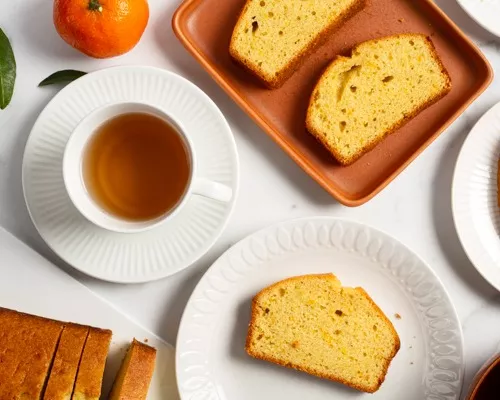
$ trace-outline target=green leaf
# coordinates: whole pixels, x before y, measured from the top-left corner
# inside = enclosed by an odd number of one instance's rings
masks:
[[[9,104],[13,96],[16,77],[16,64],[14,54],[10,43],[7,37],[0,27],[0,109],[5,109]]]
[[[86,72],[79,71],[75,70],[63,70],[55,73],[46,78],[38,84],[39,87],[62,83],[69,83],[77,79],[86,74]]]

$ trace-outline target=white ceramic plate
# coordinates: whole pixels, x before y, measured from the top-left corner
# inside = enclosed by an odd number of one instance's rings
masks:
[[[175,359],[173,347],[132,321],[104,300],[100,298],[88,289],[9,234],[0,228],[0,306],[45,317],[91,325],[112,330],[113,336],[103,382],[103,399],[108,394],[127,348],[134,337],[149,344],[157,349],[157,358],[155,370],[148,393],[148,400],[179,400],[175,379]]]
[[[320,217],[285,222],[257,232],[231,248],[208,270],[193,293],[183,316],[177,342],[176,365],[178,387],[183,400],[213,400],[338,399],[359,398],[391,400],[458,400],[462,387],[464,364],[462,332],[455,310],[443,285],[429,267],[409,249],[390,236],[358,223]],[[381,389],[373,395],[363,394],[335,383],[314,378],[307,375],[250,358],[244,351],[252,297],[264,287],[288,277],[306,274],[333,272],[345,286],[362,286],[392,321],[401,339],[401,349],[393,361]],[[401,319],[394,317],[397,312]]]
[[[144,282],[166,277],[189,266],[207,252],[221,234],[229,218],[235,202],[238,189],[239,169],[236,145],[228,123],[212,100],[196,86],[178,75],[154,67],[133,67],[127,66],[107,69],[84,76],[66,87],[52,100],[40,115],[33,128],[26,146],[23,164],[23,185],[26,202],[32,219],[40,234],[55,253],[74,267],[87,274],[105,280],[124,283]],[[62,177],[62,161],[65,145],[71,133],[81,119],[100,106],[117,101],[144,102],[165,110],[185,126],[196,152],[200,176],[232,187],[233,197],[229,203],[223,203],[198,196],[192,196],[185,207],[170,221],[147,232],[123,234],[109,232],[92,224],[79,213],[69,199]]]
[[[472,129],[464,143],[458,158],[454,174],[452,190],[452,206],[454,219],[459,238],[469,258],[481,275],[500,292],[500,210],[497,203],[497,181],[498,161],[500,157],[500,102],[487,112]]]
[[[464,10],[481,26],[495,35],[500,37],[500,25],[499,21],[500,11],[500,0],[457,0]]]

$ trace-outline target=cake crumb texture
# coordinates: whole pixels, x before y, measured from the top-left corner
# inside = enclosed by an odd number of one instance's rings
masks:
[[[90,328],[84,348],[78,371],[72,398],[74,400],[99,400],[102,388],[102,382],[106,360],[112,336],[112,331],[95,328]]]
[[[251,320],[245,350],[253,357],[305,372],[323,378],[339,382],[361,391],[373,393],[379,389],[384,380],[391,361],[401,347],[398,335],[390,321],[362,288],[354,288],[342,287],[338,279],[332,273],[322,275],[309,275],[287,279],[262,290],[253,300]]]
[[[362,43],[353,49],[350,57],[339,56],[333,61],[320,78],[312,94],[308,109],[306,122],[307,128],[333,155],[342,165],[349,165],[373,148],[382,140],[427,107],[433,104],[448,93],[451,89],[451,78],[441,62],[430,38],[420,34],[400,34]]]
[[[67,324],[64,328],[59,341],[47,386],[46,387],[43,400],[70,400],[72,396],[74,385],[84,346],[90,327],[73,324]]]
[[[231,40],[229,50],[232,57],[259,78],[270,88],[275,88],[280,86],[287,80],[306,58],[311,53],[328,38],[329,34],[349,18],[364,7],[366,0],[247,0],[234,29]]]

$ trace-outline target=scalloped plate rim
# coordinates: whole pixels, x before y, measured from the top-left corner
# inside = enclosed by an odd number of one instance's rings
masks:
[[[355,225],[382,234],[397,244],[404,248],[417,259],[420,263],[426,267],[428,272],[436,281],[445,297],[444,298],[457,324],[457,329],[459,332],[459,340],[461,355],[461,364],[459,374],[459,379],[460,383],[455,394],[456,396],[455,400],[460,400],[464,387],[464,380],[466,363],[465,354],[465,345],[463,331],[456,308],[448,291],[443,282],[437,274],[423,258],[410,247],[399,240],[384,230],[352,219],[326,216],[299,217],[281,221],[260,229],[248,235],[236,243],[223,253],[205,272],[200,280],[199,280],[191,294],[182,314],[175,346],[176,350],[176,374],[179,393],[182,400],[189,398],[184,397],[178,368],[183,347],[181,343],[184,331],[184,327],[187,323],[188,318],[187,311],[194,297],[205,285],[211,272],[217,265],[234,252],[249,244],[252,238],[260,236],[269,231],[278,230],[279,228],[288,224],[306,224],[311,221],[320,221],[331,222],[332,226],[337,222]],[[209,400],[220,400],[223,398],[217,397]]]

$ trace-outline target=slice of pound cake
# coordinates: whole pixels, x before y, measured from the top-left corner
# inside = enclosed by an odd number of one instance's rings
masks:
[[[112,331],[95,328],[90,328],[86,340],[80,362],[72,396],[72,400],[100,400],[103,377],[106,361],[112,337]]]
[[[234,29],[230,44],[230,53],[233,58],[262,80],[264,84],[270,88],[280,87],[294,72],[305,58],[327,39],[329,33],[339,26],[351,16],[364,7],[366,0],[247,0]]]
[[[43,400],[71,400],[73,389],[83,350],[90,327],[73,324],[67,324],[63,330],[57,348],[44,395]]]
[[[43,389],[47,380],[60,336],[64,326],[62,322],[47,319],[7,309],[0,307],[0,400],[38,400],[42,398]]]
[[[127,352],[116,378],[109,396],[109,400],[145,400],[147,395],[154,371],[156,358],[156,349],[140,342],[134,339]]]
[[[406,122],[447,94],[451,89],[451,79],[440,60],[431,40],[423,34],[402,34],[364,42],[353,49],[350,57],[339,56],[329,66],[319,80],[312,94],[306,120],[307,129],[326,147],[341,164],[347,165],[352,163],[379,143],[383,138],[396,130]]]
[[[323,378],[339,382],[361,391],[373,393],[379,389],[385,378],[390,363],[400,348],[400,340],[392,324],[363,289],[342,287],[337,278],[332,274],[295,277],[277,283],[261,291],[253,300],[251,320],[245,350],[253,357],[305,372]]]

